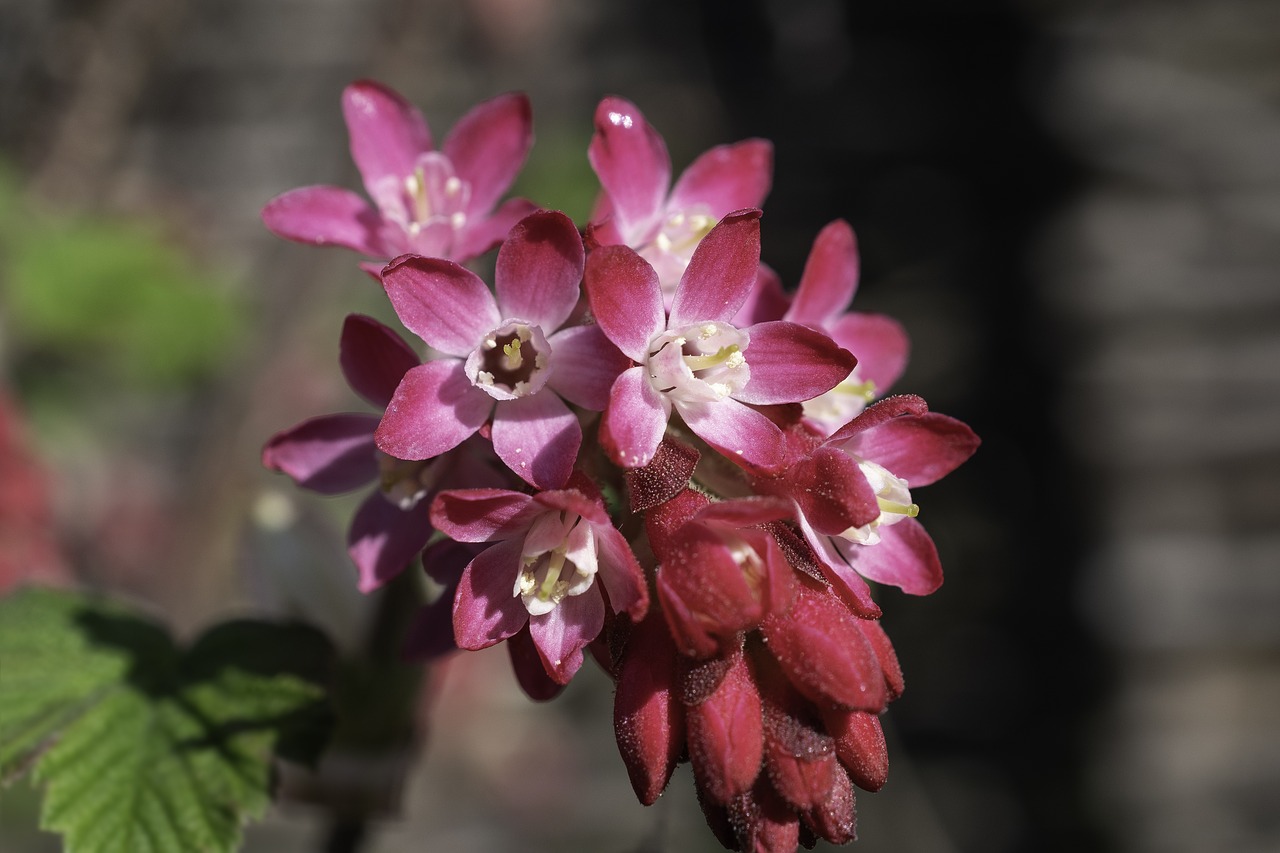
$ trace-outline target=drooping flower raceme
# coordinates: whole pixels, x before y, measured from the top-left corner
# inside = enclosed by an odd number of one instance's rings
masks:
[[[595,112],[595,131],[587,155],[603,189],[592,216],[591,235],[600,244],[621,244],[633,248],[655,269],[668,308],[696,246],[725,215],[736,210],[760,207],[772,184],[773,144],[759,138],[711,148],[695,160],[671,187],[672,166],[665,142],[633,103],[613,95],[602,99]]]
[[[590,410],[604,409],[610,386],[626,362],[596,326],[563,326],[578,302],[584,250],[578,231],[568,218],[559,212],[538,212],[518,222],[498,253],[494,295],[475,274],[451,261],[404,255],[386,267],[380,278],[401,321],[443,356],[410,370],[398,386],[376,431],[378,448],[399,459],[429,459],[452,449],[492,419],[492,441],[497,456],[518,476],[538,488],[558,488],[568,480],[583,438],[579,421],[564,400]]]
[[[395,91],[373,81],[359,81],[345,88],[342,101],[352,155],[374,207],[350,190],[331,186],[311,186],[292,190],[273,199],[262,211],[264,223],[277,235],[306,244],[342,246],[384,261],[407,252],[464,262],[496,246],[519,219],[537,209],[524,199],[513,199],[494,209],[521,169],[533,141],[530,104],[523,94],[511,93],[480,103],[462,118],[436,151],[429,127],[422,114]]]

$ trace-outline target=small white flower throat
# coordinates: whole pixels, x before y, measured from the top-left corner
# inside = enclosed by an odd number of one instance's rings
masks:
[[[591,588],[598,570],[597,550],[592,527],[573,512],[547,512],[535,521],[526,536],[522,551],[520,572],[514,586],[513,595],[519,596],[530,615],[535,616],[551,612],[565,597],[580,595]]]

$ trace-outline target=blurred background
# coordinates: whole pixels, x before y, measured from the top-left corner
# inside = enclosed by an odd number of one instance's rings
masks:
[[[765,205],[763,257],[794,286],[818,229],[841,216],[858,231],[864,270],[855,308],[893,313],[913,336],[913,362],[898,387],[971,424],[985,442],[970,464],[915,497],[942,556],[948,582],[927,600],[881,595],[909,688],[888,714],[890,784],[859,799],[861,851],[905,853],[1087,851],[1272,853],[1280,849],[1280,147],[1280,6],[1269,0],[976,0],[972,2],[411,0],[0,0],[0,588],[31,578],[89,585],[142,601],[187,636],[227,614],[271,610],[320,621],[350,655],[366,645],[388,602],[358,597],[342,544],[353,501],[314,499],[258,466],[267,436],[316,413],[363,408],[337,372],[338,330],[349,311],[394,319],[352,254],[285,244],[262,229],[257,211],[277,192],[315,182],[359,188],[338,106],[342,86],[359,76],[384,80],[422,108],[439,138],[474,102],[513,88],[532,96],[537,142],[516,191],[584,220],[597,187],[585,157],[594,104],[608,92],[631,98],[666,138],[677,173],[707,146],[760,135],[776,143],[775,186]],[[695,806],[687,766],[654,808],[637,805],[612,742],[609,682],[588,666],[559,701],[535,706],[516,690],[502,650],[449,660],[424,681],[418,720],[369,725],[413,745],[355,737],[247,838],[249,851],[333,850],[362,832],[366,851],[693,851],[718,849]],[[0,848],[18,853],[57,850],[57,838],[35,831],[37,797],[22,784],[0,794]],[[372,677],[371,689],[415,690],[411,672]]]

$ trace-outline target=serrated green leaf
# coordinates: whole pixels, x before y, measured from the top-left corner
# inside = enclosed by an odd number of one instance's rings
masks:
[[[0,778],[10,780],[30,770],[45,789],[41,826],[63,834],[71,853],[144,853],[148,851],[230,851],[238,847],[242,825],[263,813],[269,803],[273,756],[312,762],[326,739],[332,721],[323,687],[332,651],[322,635],[310,628],[244,620],[219,624],[181,652],[164,629],[122,607],[69,592],[29,589],[0,601]]]

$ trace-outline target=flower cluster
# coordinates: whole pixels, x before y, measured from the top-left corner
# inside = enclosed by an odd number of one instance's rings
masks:
[[[552,698],[591,656],[614,678],[617,744],[641,803],[654,803],[679,762],[689,760],[708,824],[731,850],[793,850],[820,837],[839,844],[854,837],[854,786],[877,791],[886,780],[888,758],[878,717],[902,690],[902,675],[871,590],[874,582],[926,595],[943,580],[936,548],[920,523],[912,492],[944,476],[973,454],[979,440],[962,422],[930,411],[916,395],[883,396],[906,366],[907,337],[895,320],[847,309],[859,277],[853,229],[839,220],[822,229],[792,294],[761,260],[761,206],[772,182],[772,146],[759,138],[717,147],[700,156],[674,181],[664,141],[634,104],[612,96],[599,103],[587,156],[602,188],[590,220],[580,228],[565,215],[518,199],[499,204],[522,166],[533,140],[529,102],[519,94],[500,95],[467,113],[437,151],[423,116],[395,92],[371,81],[348,86],[343,101],[353,156],[371,200],[337,187],[297,188],[270,201],[262,216],[273,233],[299,242],[347,247],[365,255],[403,327],[422,341],[424,357],[394,330],[364,315],[348,316],[341,335],[341,368],[351,388],[379,412],[318,416],[271,438],[263,462],[311,489],[331,494],[374,484],[351,523],[349,547],[362,591],[375,590],[418,559],[445,590],[413,633],[421,656],[506,642],[519,683],[534,699]],[[491,284],[464,266],[497,247]]]

